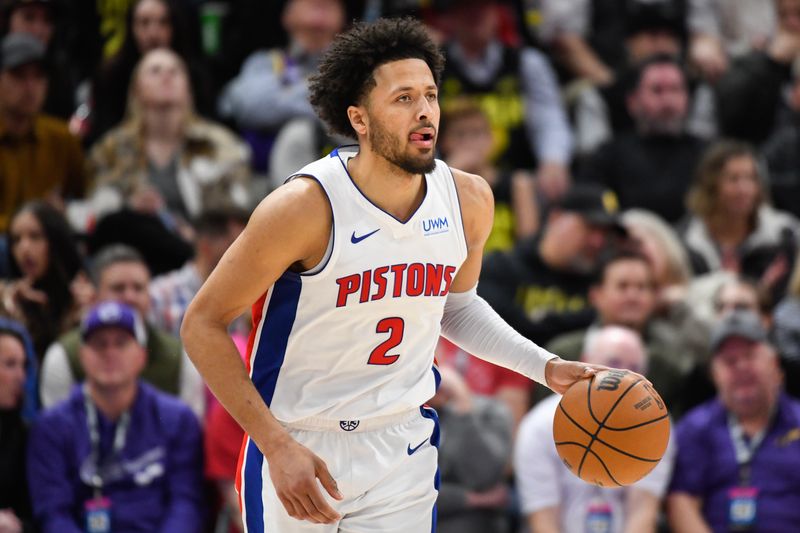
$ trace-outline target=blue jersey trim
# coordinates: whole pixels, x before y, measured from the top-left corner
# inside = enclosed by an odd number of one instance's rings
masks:
[[[423,199],[414,211],[406,220],[401,220],[377,205],[366,195],[363,192],[358,186],[352,177],[344,161],[339,156],[339,160],[344,170],[350,181],[359,194],[370,203],[374,207],[401,224],[405,225],[414,218],[414,217],[420,210],[428,197],[429,190],[428,179],[428,174],[422,174],[425,185],[425,191]],[[338,147],[335,151],[338,157]]]
[[[431,419],[434,423],[434,428],[430,440],[431,445],[437,448],[438,451],[440,440],[440,425],[437,412],[433,408],[426,406],[422,406],[420,409],[420,413],[424,418]],[[431,532],[435,533],[437,525],[437,507],[435,503],[432,510],[432,515]],[[434,488],[438,493],[440,486],[440,471],[437,465],[437,469],[434,478]]]
[[[271,404],[279,373],[285,357],[288,340],[295,320],[302,284],[299,274],[286,271],[274,284],[267,309],[263,313],[263,322],[254,360],[252,372],[252,381],[268,406]]]
[[[453,186],[456,194],[456,198],[458,203],[459,209],[459,214],[461,219],[462,233],[464,240],[464,244],[466,252],[469,253],[468,239],[466,233],[466,228],[464,223],[463,210],[458,189],[457,183],[451,167],[447,166],[453,181]]]
[[[262,479],[263,463],[264,457],[252,440],[248,438],[246,453],[244,479],[244,502],[246,518],[246,524],[248,533],[264,533],[264,525],[262,491]]]

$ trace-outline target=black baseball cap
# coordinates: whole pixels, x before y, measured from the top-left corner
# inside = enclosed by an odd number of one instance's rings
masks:
[[[20,66],[32,63],[44,63],[46,52],[44,44],[32,35],[20,32],[17,32],[6,35],[0,44],[0,68],[3,70],[13,69]]]
[[[712,329],[710,346],[712,355],[716,354],[724,342],[731,338],[742,338],[757,343],[768,341],[768,334],[757,314],[748,310],[737,310],[726,315],[718,321]]]
[[[585,184],[573,184],[563,197],[553,205],[558,209],[578,213],[591,224],[599,226],[605,226],[615,229],[624,235],[628,232],[622,223],[619,214],[619,204],[616,194],[612,191],[597,185]]]

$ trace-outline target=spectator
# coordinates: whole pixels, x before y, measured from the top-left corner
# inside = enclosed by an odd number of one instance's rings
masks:
[[[689,193],[687,203],[692,216],[682,224],[681,236],[690,254],[695,274],[722,270],[737,273],[757,280],[775,302],[784,292],[797,248],[800,223],[790,214],[775,210],[766,203],[766,194],[753,151],[748,145],[734,141],[720,141],[708,149],[699,165],[696,178]]]
[[[495,205],[492,231],[484,248],[486,253],[498,250],[507,250],[512,248],[516,241],[533,236],[536,232],[539,216],[534,181],[529,173],[522,171],[511,172],[499,168],[491,162],[491,153],[496,140],[488,117],[480,106],[476,103],[467,100],[457,104],[453,103],[442,115],[439,133],[439,146],[442,158],[449,166],[482,176],[492,188]]]
[[[438,411],[440,427],[431,439],[439,440],[439,469],[441,480],[437,502],[437,532],[442,533],[502,533],[508,531],[505,511],[510,501],[510,491],[504,478],[511,455],[512,420],[510,414],[498,400],[472,394],[464,381],[454,369],[441,367],[441,382],[436,394],[428,403]]]
[[[765,141],[775,128],[775,121],[782,102],[783,89],[791,80],[791,65],[800,53],[800,3],[796,0],[773,0],[777,16],[777,27],[772,38],[760,49],[756,49],[731,63],[716,85],[719,128],[722,135],[759,145]]]
[[[1,33],[27,33],[37,38],[44,46],[46,50],[48,89],[43,109],[46,114],[57,117],[62,120],[68,120],[76,109],[76,92],[78,75],[64,44],[65,22],[59,4],[53,0],[10,0],[5,3],[2,14],[3,28]]]
[[[514,463],[522,510],[532,531],[536,533],[623,532],[656,533],[660,503],[666,491],[673,462],[674,446],[670,445],[660,462],[646,477],[631,486],[620,488],[602,488],[591,485],[577,478],[564,467],[557,453],[552,434],[553,418],[561,397],[552,395],[537,405],[523,420],[514,452]],[[646,351],[638,335],[634,331],[618,326],[607,326],[597,331],[588,342],[582,356],[583,362],[645,372],[648,362]]]
[[[191,88],[194,105],[202,115],[213,116],[213,109],[210,79],[199,57],[197,44],[191,37],[190,22],[195,22],[191,2],[178,0],[134,0],[126,7],[125,24],[121,34],[123,38],[119,51],[101,64],[92,82],[88,125],[81,127],[86,139],[86,144],[91,145],[124,119],[128,100],[128,92],[136,66],[147,53],[158,48],[170,48],[182,59]]]
[[[25,529],[30,527],[31,511],[25,475],[25,450],[27,435],[26,425],[22,416],[26,379],[26,372],[30,362],[26,348],[31,342],[25,338],[24,329],[18,324],[10,324],[6,321],[0,319],[0,531],[4,533],[22,533]]]
[[[508,171],[523,168],[536,168],[538,186],[543,197],[552,200],[564,193],[570,181],[568,168],[571,156],[572,135],[560,98],[556,77],[545,55],[532,48],[515,48],[502,44],[498,37],[499,15],[495,1],[466,0],[453,3],[448,14],[453,27],[453,39],[445,45],[446,61],[441,83],[440,96],[443,113],[464,98],[474,99],[486,112],[496,137],[492,159],[502,169]]]
[[[535,30],[540,41],[551,50],[564,72],[565,80],[584,79],[597,86],[608,86],[614,79],[615,71],[626,62],[624,43],[627,23],[646,13],[658,12],[678,21],[684,21],[685,2],[669,0],[635,0],[624,2],[609,2],[594,0],[541,0],[540,5],[540,16],[528,19],[539,21]]]
[[[614,194],[594,186],[577,185],[571,188],[565,197],[552,207],[539,233],[534,237],[521,242],[508,252],[498,252],[485,257],[478,293],[513,327],[523,335],[542,345],[558,334],[588,326],[594,318],[594,311],[590,308],[587,298],[588,289],[602,251],[614,246],[624,229],[619,221],[616,200]]]
[[[146,363],[141,372],[141,378],[161,391],[180,397],[201,418],[204,411],[203,385],[200,376],[184,354],[179,338],[145,320]],[[145,318],[152,307],[149,292],[150,274],[141,256],[135,250],[123,245],[112,245],[100,251],[93,260],[93,278],[97,288],[97,302],[119,301],[135,309]],[[41,396],[44,406],[49,408],[68,397],[75,383],[82,381],[86,375],[86,370],[81,366],[80,349],[80,329],[76,328],[61,336],[47,349],[42,368]]]
[[[637,65],[626,100],[627,108],[635,124],[635,131],[623,133],[599,147],[585,162],[579,177],[582,181],[601,184],[618,194],[622,209],[643,208],[658,214],[669,223],[676,223],[684,214],[684,198],[691,182],[692,175],[703,148],[703,142],[685,131],[689,102],[686,77],[679,62],[671,56],[657,54]]]
[[[130,88],[129,115],[125,122],[111,131],[93,147],[90,156],[90,164],[98,185],[94,195],[99,212],[116,210],[124,203],[137,212],[159,217],[186,238],[192,236],[188,220],[211,208],[244,207],[248,205],[248,149],[229,130],[195,115],[185,65],[177,54],[167,49],[160,48],[147,53],[136,67]]]
[[[202,438],[198,421],[187,406],[138,380],[146,360],[144,326],[137,312],[123,303],[105,302],[92,308],[82,323],[81,361],[86,373],[85,385],[75,387],[67,400],[44,412],[32,427],[29,443],[28,481],[30,485],[35,518],[43,532],[83,532],[88,512],[95,518],[110,521],[109,531],[143,531],[200,532],[202,523]]]
[[[198,218],[193,225],[196,235],[194,258],[178,270],[154,278],[149,287],[151,305],[149,311],[149,315],[154,323],[179,338],[182,320],[189,303],[220,260],[225,252],[245,227],[248,218],[245,212],[223,211],[207,211]]]
[[[11,279],[2,286],[0,308],[6,315],[16,318],[25,325],[31,335],[37,356],[41,360],[47,346],[59,335],[76,324],[82,310],[91,300],[91,288],[83,270],[82,260],[68,224],[61,214],[48,204],[41,201],[34,201],[24,205],[12,218],[7,235]]]
[[[761,149],[761,154],[766,163],[768,170],[767,184],[773,205],[778,209],[790,212],[796,217],[800,217],[800,154],[797,149],[800,142],[800,61],[793,61],[792,66],[792,82],[786,93],[785,104],[787,108],[782,122],[765,142]]]
[[[648,355],[648,377],[659,392],[675,418],[683,414],[684,379],[693,369],[707,360],[707,334],[703,325],[696,321],[673,324],[663,317],[655,316],[656,294],[652,271],[645,257],[636,253],[622,252],[606,258],[589,293],[590,302],[597,311],[597,320],[587,329],[581,329],[563,334],[555,338],[548,344],[547,349],[560,354],[563,359],[578,360],[594,335],[604,327],[614,325],[626,327],[637,333],[646,347]],[[539,388],[545,394],[550,391]]]
[[[254,169],[264,172],[268,167],[270,150],[279,129],[291,119],[298,117],[316,117],[308,100],[307,79],[316,71],[321,54],[347,23],[344,0],[288,0],[283,10],[282,23],[289,36],[289,43],[284,49],[259,50],[250,55],[243,65],[240,72],[223,90],[218,103],[219,115],[236,123],[239,129],[245,130],[254,150]]]
[[[768,1],[736,0],[688,0],[687,24],[691,34],[689,59],[692,65],[699,70],[703,77],[710,82],[716,82],[726,71],[731,60],[745,55],[755,49],[763,48],[775,32],[776,18],[774,2]]]
[[[44,66],[45,50],[41,42],[27,33],[13,33],[4,37],[0,46],[0,231],[6,231],[11,214],[27,201],[45,198],[58,205],[64,200],[83,197],[86,185],[83,169],[83,155],[79,142],[69,133],[66,124],[41,113],[48,85],[46,70]]]
[[[678,452],[668,500],[668,511],[671,530],[677,533],[724,532],[735,530],[792,531],[800,519],[800,481],[793,466],[800,456],[800,433],[798,429],[800,402],[787,396],[782,390],[783,378],[775,349],[766,341],[767,335],[756,315],[746,312],[735,312],[724,318],[712,335],[712,376],[718,396],[687,413],[676,428]]]
[[[749,311],[759,316],[765,329],[769,330],[772,323],[772,304],[769,298],[754,280],[735,275],[721,284],[713,296],[713,304],[717,320],[732,312],[739,311]]]

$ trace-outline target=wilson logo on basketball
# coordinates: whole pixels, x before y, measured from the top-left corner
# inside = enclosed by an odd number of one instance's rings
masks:
[[[652,397],[648,397],[634,404],[634,408],[640,411],[644,411],[652,405],[652,401],[653,399]]]
[[[597,387],[597,391],[616,391],[619,387],[621,380],[629,373],[625,371],[608,371],[599,383]]]

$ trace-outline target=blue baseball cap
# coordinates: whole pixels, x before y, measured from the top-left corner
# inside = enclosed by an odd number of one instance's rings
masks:
[[[147,341],[146,331],[142,319],[137,311],[131,307],[123,303],[112,301],[106,301],[98,304],[91,308],[84,318],[81,325],[81,337],[85,341],[95,332],[103,328],[114,327],[122,329],[131,334],[140,345],[145,346]]]

